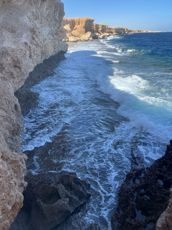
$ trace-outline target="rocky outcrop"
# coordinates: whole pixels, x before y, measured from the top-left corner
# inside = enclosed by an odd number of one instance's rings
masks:
[[[121,230],[156,230],[172,230],[172,210],[171,199],[169,205],[168,204],[170,193],[170,189],[172,185],[172,140],[167,148],[165,155],[154,163],[151,167],[144,169],[134,170],[128,174],[119,192],[119,200],[118,207],[115,213],[112,218],[112,228],[116,230],[120,229]],[[164,209],[166,211],[163,213]]]
[[[26,190],[24,194],[24,206],[17,218],[15,222],[11,227],[11,230],[49,230],[53,229],[62,223],[73,213],[84,205],[90,196],[89,191],[90,187],[87,183],[77,178],[75,174],[67,173],[61,173],[61,174],[54,172],[49,172],[36,175],[29,174],[27,177],[28,185]]]
[[[64,34],[62,23],[64,14],[63,5],[60,0],[0,0],[0,85],[0,168],[0,229],[3,230],[8,229],[11,223],[22,206],[23,198],[22,192],[25,186],[24,178],[25,170],[25,156],[21,154],[20,147],[21,116],[20,105],[14,95],[15,91],[22,86],[29,74],[37,64],[41,62],[45,59],[54,54],[66,50],[66,44],[63,42]]]
[[[105,38],[111,35],[115,34],[115,28],[108,27],[107,25],[98,24],[94,24],[94,33],[93,38],[98,38],[102,39],[100,38]]]

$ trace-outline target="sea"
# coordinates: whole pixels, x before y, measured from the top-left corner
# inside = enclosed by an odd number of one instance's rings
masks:
[[[65,59],[60,62],[55,69],[53,74],[32,87],[32,91],[38,93],[39,97],[37,105],[24,117],[23,150],[27,151],[42,146],[47,142],[50,142],[63,131],[66,140],[57,147],[56,155],[59,162],[63,164],[63,171],[76,173],[79,178],[88,182],[91,187],[91,198],[81,212],[72,216],[60,229],[86,229],[91,225],[96,225],[105,230],[111,229],[110,218],[117,204],[118,196],[118,191],[127,174],[132,168],[147,167],[164,154],[166,146],[172,137],[172,33],[140,33],[118,36],[112,36],[106,39],[74,43],[69,45],[69,50],[65,55]],[[58,148],[62,147],[67,146],[64,156],[58,157]],[[38,173],[41,169],[37,164],[34,173]]]

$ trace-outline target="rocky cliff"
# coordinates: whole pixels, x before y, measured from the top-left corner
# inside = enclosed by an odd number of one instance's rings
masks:
[[[64,27],[66,32],[67,40],[68,41],[80,41],[91,40],[94,29],[93,27],[94,19],[88,18],[68,18],[64,19]]]
[[[66,32],[66,41],[72,42],[81,41],[86,41],[94,39],[99,39],[108,37],[108,36],[117,34],[118,35],[132,33],[137,33],[146,32],[148,31],[136,30],[130,30],[126,28],[118,28],[110,27],[106,25],[94,23],[94,19],[90,18],[65,18],[64,21],[64,28]]]
[[[37,64],[41,62],[45,59],[54,54],[62,51],[66,51],[66,45],[63,41],[64,36],[64,32],[62,24],[64,13],[63,5],[60,0],[0,0],[0,85],[0,168],[0,229],[3,230],[8,229],[11,223],[22,206],[23,198],[22,192],[25,186],[24,178],[25,170],[25,156],[21,153],[20,146],[21,116],[20,105],[14,95],[15,91],[22,86],[29,74]]]
[[[104,38],[109,36],[115,34],[115,28],[108,27],[107,25],[98,24],[94,24],[94,33],[93,38]]]
[[[100,38],[104,38],[114,34],[122,34],[127,33],[130,31],[128,29],[124,28],[113,28],[106,25],[94,23],[94,19],[88,18],[68,18],[64,19],[64,29],[65,27],[67,37],[67,41],[85,41]]]

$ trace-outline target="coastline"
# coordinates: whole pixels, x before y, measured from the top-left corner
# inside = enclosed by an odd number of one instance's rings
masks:
[[[60,133],[55,136],[50,143],[46,143],[44,146],[36,148],[32,151],[25,152],[28,157],[27,165],[28,175],[26,178],[26,180],[29,184],[26,191],[24,195],[28,197],[27,195],[27,190],[29,190],[32,183],[29,182],[30,181],[32,182],[32,177],[34,180],[34,175],[38,175],[42,178],[40,184],[44,184],[44,180],[41,176],[43,172],[45,173],[52,172],[57,175],[62,169],[63,164],[59,163],[64,157],[65,161],[65,155],[68,153],[69,145],[68,141],[70,140],[67,131],[68,125],[66,124]],[[13,230],[26,229],[22,226],[27,226],[28,222],[33,224],[33,220],[28,219],[26,216],[28,206],[25,197],[24,206],[11,228]],[[119,105],[105,95],[103,97],[100,101],[102,100],[102,108],[104,105],[106,110],[110,107],[113,107],[113,114],[111,115],[114,119],[109,121],[109,127],[112,121],[116,127],[118,125],[119,119],[124,120],[118,115],[114,116],[114,112]],[[79,199],[78,206],[74,212],[77,213],[80,211],[80,208],[85,209],[85,204],[89,202],[89,197],[86,195],[87,199],[79,195]],[[73,214],[73,210],[72,213],[68,213],[68,214],[63,216],[62,227],[63,225],[63,221],[67,219],[68,223],[67,227],[70,229],[70,218]],[[81,185],[78,185],[78,189],[82,189],[82,184],[85,183],[83,177],[82,180],[78,179],[78,183],[80,180]],[[68,191],[68,196],[67,194],[66,199],[70,197],[71,191]],[[63,212],[63,208],[56,206],[61,212]],[[89,193],[89,189],[87,189],[85,194],[90,194]],[[69,173],[69,169],[67,175],[70,178],[71,173]],[[93,225],[87,226],[91,229]],[[76,193],[76,198],[79,194],[81,193]],[[80,223],[77,219],[78,223],[78,227]],[[76,180],[77,178],[76,174],[75,176]],[[58,224],[57,220],[56,222],[57,226]],[[35,186],[37,186],[37,181]],[[56,218],[52,216],[51,218]],[[27,84],[32,84],[32,82],[30,83]],[[34,198],[37,200],[37,197]],[[81,200],[84,199],[84,202]],[[39,73],[37,76],[39,77]],[[110,127],[107,129],[111,129]],[[34,210],[34,206],[33,208],[32,210]],[[52,209],[53,207],[49,208]],[[66,60],[63,61],[66,62]],[[113,132],[113,127],[112,130]],[[39,211],[38,214],[39,216]],[[98,228],[98,223],[97,226]]]
[[[36,149],[27,153],[30,155],[29,164],[30,170],[33,163],[33,161],[35,154],[38,155],[44,156],[47,161],[46,153],[51,149],[56,149],[59,144],[65,140],[62,139],[65,139],[65,133],[61,132],[59,137],[55,138],[56,139],[54,143],[54,139],[51,144],[46,144],[46,145],[40,148],[36,148]],[[168,191],[167,194],[165,198],[166,200],[162,205],[161,207],[164,207],[159,211],[158,216],[160,213],[160,212],[164,210],[165,206],[166,204],[167,206],[168,195],[169,197]],[[44,171],[47,166],[49,167],[52,167],[52,163],[45,161],[44,169]],[[56,164],[55,168],[50,168],[55,171],[55,170],[59,170],[61,169],[61,165],[57,166]],[[152,230],[151,227],[152,226],[153,226],[153,229],[155,225],[156,220],[153,220],[154,225],[151,225],[149,225],[150,229]],[[61,154],[63,154],[63,151],[61,151]],[[137,159],[133,159],[134,162]],[[135,226],[137,226],[136,229],[138,228],[138,225]],[[128,188],[131,189],[132,189],[132,187]],[[157,221],[157,216],[156,215],[156,219]],[[131,174],[133,175],[133,171]],[[119,217],[119,219],[121,218],[123,217]],[[132,229],[134,225],[133,225],[131,229]],[[161,196],[161,194],[158,195]],[[121,203],[120,206],[122,206]],[[138,168],[140,167],[139,165]],[[149,176],[148,177],[149,179]],[[113,228],[113,225],[112,226]]]
[[[69,42],[88,41],[96,39],[104,39],[110,36],[117,35],[122,35],[136,33],[146,33],[151,31],[141,30],[133,30],[126,28],[120,28],[110,27],[106,25],[102,24],[99,24],[95,23],[94,19],[90,18],[65,18],[64,21],[64,28],[66,32],[66,41]]]
[[[97,95],[91,94],[93,101],[90,115],[88,110],[90,101],[84,105],[83,120],[79,120],[80,112],[71,126],[70,135],[65,131],[69,128],[69,122],[64,119],[64,127],[50,142],[33,150],[22,153],[21,146],[22,115],[25,116],[37,106],[39,99],[38,94],[30,89],[54,74],[54,68],[58,66],[61,60],[65,60],[64,54],[67,50],[66,41],[75,42],[85,42],[97,39],[105,39],[110,36],[140,33],[153,33],[146,31],[133,31],[126,28],[112,28],[105,25],[95,24],[93,20],[88,18],[79,20],[73,19],[77,26],[73,26],[69,18],[66,29],[67,38],[65,38],[62,21],[64,13],[63,4],[60,0],[51,2],[45,1],[32,4],[28,1],[24,3],[10,0],[0,4],[0,10],[4,18],[8,18],[8,26],[2,19],[2,46],[0,50],[1,57],[0,66],[1,70],[0,79],[1,92],[0,113],[0,120],[2,124],[0,138],[0,167],[1,181],[0,228],[15,230],[46,230],[58,227],[74,214],[79,212],[88,202],[91,195],[89,182],[83,176],[81,180],[77,173],[67,170],[62,171],[63,162],[57,162],[57,153],[60,161],[66,153],[71,153],[76,146],[75,140],[79,140],[80,135],[78,127],[83,126],[83,141],[87,143],[85,148],[77,149],[76,153],[82,154],[86,158],[81,162],[84,167],[87,159],[91,157],[92,143],[88,152],[84,150],[95,137],[101,138],[97,141],[97,151],[103,154],[96,159],[97,165],[101,165],[100,170],[91,167],[91,173],[104,181],[116,178],[115,171],[109,176],[104,164],[100,159],[105,160],[104,149],[99,147],[104,140],[110,146],[106,139],[118,128],[119,124],[126,121],[125,116],[118,114],[119,103],[112,99],[103,92],[101,94],[97,88],[97,80],[91,85],[93,93],[95,88]],[[138,230],[149,229],[167,230],[171,223],[171,199],[168,206],[172,181],[172,158],[172,140],[164,156],[157,160],[148,168],[141,168],[136,156],[132,152],[128,158],[133,165],[133,169],[127,176],[119,191],[119,205],[112,219],[112,228]],[[65,115],[70,115],[72,106],[76,106],[73,111],[75,115],[79,110],[75,102],[79,97],[80,93],[86,95],[85,86],[81,85],[74,97],[73,101],[68,100],[66,106],[69,110]],[[109,192],[102,188],[102,184],[96,181],[102,193],[96,195],[104,200],[110,199]],[[89,62],[87,68],[83,70],[83,82],[89,81],[87,69],[88,71]],[[92,127],[94,130],[98,127],[103,129],[84,137],[85,132],[91,133],[88,127]],[[100,223],[109,229],[106,219],[101,216]],[[98,223],[88,225],[88,229],[99,229]],[[110,144],[115,148],[120,148],[121,140]],[[64,96],[62,104],[65,104],[65,99],[71,98],[68,90]],[[94,52],[84,52],[85,57],[96,56]],[[73,149],[69,151],[68,137],[71,137],[70,148],[74,142]],[[94,165],[95,160],[89,162],[85,171],[87,174],[90,162]],[[111,160],[112,165],[116,163],[119,158]],[[94,67],[99,68],[103,64],[99,62]],[[56,103],[51,111],[58,107],[60,103]],[[88,124],[87,118],[96,122]],[[105,183],[105,187],[110,188],[114,186]],[[95,76],[95,69],[91,69],[91,74]],[[26,166],[26,155],[28,155],[27,170]],[[103,139],[103,131],[108,133]],[[65,111],[60,109],[59,116]],[[73,163],[77,160],[74,153]],[[69,81],[69,88],[74,83]],[[126,140],[122,140],[122,144],[126,144]],[[23,209],[23,193],[25,197]],[[105,198],[100,196],[105,192]],[[95,111],[100,112],[97,117]],[[21,210],[16,219],[15,218],[20,209]],[[113,73],[113,67],[109,71]],[[77,66],[74,60],[74,67]],[[96,110],[95,105],[99,105]],[[103,176],[107,173],[107,178]],[[54,15],[51,13],[53,8]],[[105,120],[107,109],[108,113]],[[69,165],[71,159],[69,156]],[[10,13],[14,10],[14,14]],[[47,16],[50,20],[46,20]],[[122,174],[126,168],[124,167]],[[167,210],[161,215],[165,209]]]

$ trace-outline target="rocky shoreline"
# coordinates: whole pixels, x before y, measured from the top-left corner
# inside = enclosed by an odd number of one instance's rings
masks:
[[[58,143],[64,141],[65,144],[65,129],[50,143],[25,154],[28,156],[27,167],[28,171],[25,179],[26,170],[25,155],[21,150],[21,141],[20,136],[22,128],[22,114],[25,116],[36,103],[39,96],[30,90],[32,86],[53,73],[52,71],[59,61],[64,58],[64,53],[67,49],[63,24],[64,9],[63,4],[60,0],[45,1],[38,0],[28,1],[4,0],[0,2],[0,11],[1,15],[0,24],[1,35],[0,40],[0,111],[0,198],[0,229],[7,230],[18,214],[17,218],[11,227],[11,230],[28,230],[32,229],[39,230],[48,230],[58,226],[74,213],[78,211],[89,199],[90,195],[89,191],[90,187],[88,183],[81,180],[74,174],[66,172],[60,172],[61,166],[55,162],[49,153],[51,149],[53,154],[57,149]],[[112,229],[124,229],[151,230],[155,229],[157,219],[157,230],[167,230],[172,229],[171,217],[172,209],[171,200],[168,206],[168,202],[170,195],[170,188],[172,184],[172,143],[171,141],[164,156],[153,164],[150,168],[135,170],[129,174],[120,190],[118,208],[112,219]],[[99,38],[103,38],[115,34],[122,34],[142,31],[133,31],[123,28],[114,29],[105,25],[94,24],[94,20],[88,19],[71,20],[71,19],[65,21],[65,29],[67,33],[66,41],[85,41]],[[65,147],[58,150],[59,156],[65,153]],[[92,226],[91,229],[98,229],[98,226]],[[24,203],[23,207],[23,193],[24,189]],[[161,214],[166,209],[162,216]]]
[[[133,170],[128,174],[123,184],[120,189],[119,193],[119,197],[118,206],[112,218],[112,229],[117,230],[156,230],[168,230],[172,229],[172,220],[169,214],[171,211],[171,206],[170,204],[165,212],[164,211],[168,204],[170,196],[170,189],[172,185],[172,140],[167,147],[165,155],[161,158],[154,162],[152,167]]]

